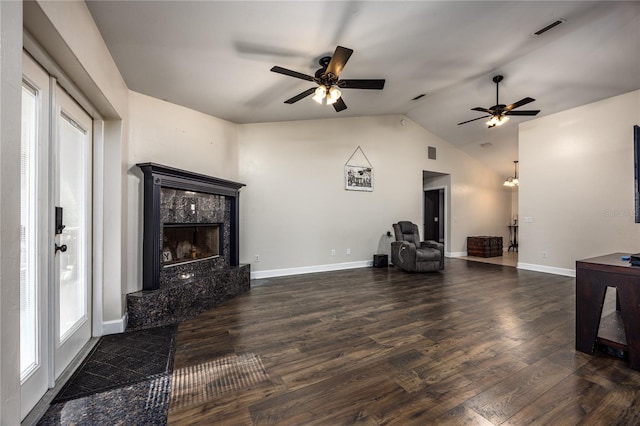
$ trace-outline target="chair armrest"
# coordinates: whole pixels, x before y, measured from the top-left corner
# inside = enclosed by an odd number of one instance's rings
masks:
[[[421,244],[421,247],[435,248],[441,250],[445,249],[444,248],[444,245],[441,243],[431,240],[426,240],[428,241],[423,241],[419,244]]]
[[[415,265],[416,259],[416,247],[413,243],[406,241],[397,241],[391,243],[392,264],[397,265]]]
[[[438,249],[440,252],[440,262],[439,269],[444,269],[444,244],[432,240],[429,240],[421,242],[421,247],[426,247]]]

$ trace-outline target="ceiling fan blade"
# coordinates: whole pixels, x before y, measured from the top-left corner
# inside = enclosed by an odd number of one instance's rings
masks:
[[[459,123],[457,124],[460,125],[465,124],[471,122],[482,119],[487,118],[492,116],[490,115],[488,116],[484,116],[476,118]]]
[[[494,110],[489,109],[480,107],[477,107],[470,109],[476,111],[485,112],[491,114],[495,113],[494,112]]]
[[[311,88],[307,90],[283,102],[288,104],[292,104],[314,93],[316,89],[317,88]]]
[[[327,67],[325,74],[331,74],[337,79],[341,73],[344,66],[346,64],[354,50],[340,46],[337,46],[335,51]]]
[[[533,116],[537,115],[540,111],[541,110],[522,110],[520,111],[508,111],[504,113],[504,115],[515,116]]]
[[[271,71],[274,72],[293,77],[309,81],[315,81],[314,77],[307,75],[294,71],[283,68],[278,66],[271,67]]]
[[[383,90],[385,83],[385,79],[352,79],[350,80],[340,80],[338,84],[339,88],[354,89],[364,89]]]
[[[535,101],[535,99],[528,97],[526,97],[515,103],[508,105],[504,108],[505,111],[509,111],[511,110],[527,104],[531,102]]]
[[[334,108],[336,112],[339,112],[344,110],[348,108],[347,107],[342,98],[341,96],[333,105]]]

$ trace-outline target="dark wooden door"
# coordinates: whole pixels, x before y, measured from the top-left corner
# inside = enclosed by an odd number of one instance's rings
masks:
[[[441,212],[443,208],[443,190],[438,189],[436,190],[429,190],[425,191],[424,202],[424,240],[429,240],[440,241],[445,235],[440,231],[444,228],[443,218]]]

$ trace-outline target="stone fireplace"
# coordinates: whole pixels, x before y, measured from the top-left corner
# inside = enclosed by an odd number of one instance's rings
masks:
[[[143,291],[127,294],[128,328],[135,329],[167,324],[190,318],[209,308],[250,289],[250,265],[239,265],[239,191],[243,184],[189,172],[153,163],[143,163],[136,165],[143,171],[144,201],[143,266]]]

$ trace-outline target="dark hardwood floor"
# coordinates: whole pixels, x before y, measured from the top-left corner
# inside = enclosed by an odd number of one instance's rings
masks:
[[[253,282],[251,291],[179,326],[168,424],[290,425],[395,424],[515,425],[640,424],[640,373],[629,369],[626,361],[600,353],[593,356],[574,351],[575,279],[456,259],[448,259],[442,273],[410,274],[394,269],[371,268],[276,278]],[[613,302],[608,299],[606,309],[613,310]]]

